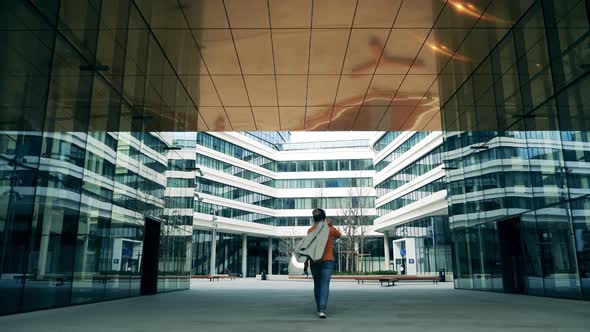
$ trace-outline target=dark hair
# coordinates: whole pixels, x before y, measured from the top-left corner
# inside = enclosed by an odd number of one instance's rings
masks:
[[[324,210],[319,208],[317,208],[313,210],[312,214],[314,221],[315,222],[317,223],[318,222],[326,219],[326,214]]]

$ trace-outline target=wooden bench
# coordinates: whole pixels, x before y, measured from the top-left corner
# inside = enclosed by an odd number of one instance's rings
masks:
[[[399,280],[398,279],[397,276],[393,275],[391,276],[366,276],[354,277],[358,284],[364,284],[365,281],[376,281],[380,282],[382,288],[386,282],[386,287],[388,287],[395,286],[395,282]]]

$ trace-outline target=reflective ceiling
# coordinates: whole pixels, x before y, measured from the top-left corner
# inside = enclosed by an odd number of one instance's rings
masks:
[[[384,0],[207,0],[203,1],[147,0],[137,2],[140,10],[145,13],[154,34],[170,58],[175,71],[188,89],[208,130],[405,130],[440,129],[441,123],[439,112],[441,75],[453,75],[453,68],[457,65],[474,69],[533,1],[502,0],[498,1]]]
[[[97,73],[116,89],[120,82],[122,99],[129,103],[130,114],[141,108],[141,117],[152,124],[142,127],[165,131],[184,130],[217,131],[331,130],[442,130],[440,110],[535,2],[531,0],[255,0],[129,0],[128,19],[121,23],[121,1],[102,0],[102,8],[94,8],[99,15],[96,62],[109,68]],[[77,9],[67,9],[63,0],[59,12],[59,34],[70,42],[90,32],[88,21],[79,20]],[[117,67],[114,56],[105,56],[111,47],[122,49],[108,54],[124,54],[126,65]],[[64,121],[75,116],[75,110],[62,115]],[[117,41],[112,46],[106,41],[110,38]],[[47,103],[65,105],[64,100]]]
[[[224,0],[189,1],[161,0],[139,2],[139,8],[151,13],[150,26],[167,53],[182,55],[172,64],[180,77],[189,87],[194,79],[198,81],[198,88],[189,90],[208,130],[405,130],[440,129],[439,75],[454,75],[444,71],[458,63],[463,67],[475,68],[495,43],[480,43],[477,38],[493,36],[499,40],[528,7],[532,1],[505,0],[501,1],[379,0]],[[477,42],[478,48],[466,47]]]

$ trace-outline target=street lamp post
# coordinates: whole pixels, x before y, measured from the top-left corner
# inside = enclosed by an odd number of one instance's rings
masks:
[[[211,225],[212,231],[211,247],[210,262],[210,273],[208,274],[212,275],[216,274],[216,230],[218,226],[217,221],[218,220],[217,215],[217,210],[215,209],[211,209],[212,219]]]
[[[338,240],[338,255],[339,259],[338,264],[339,272],[342,272],[341,267],[342,258],[341,251],[341,242],[342,241]]]

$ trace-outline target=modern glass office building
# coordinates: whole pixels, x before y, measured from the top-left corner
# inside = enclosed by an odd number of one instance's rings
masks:
[[[302,143],[290,142],[286,133],[213,133],[197,133],[196,162],[201,172],[196,179],[198,196],[195,203],[193,273],[204,274],[230,272],[252,277],[263,272],[270,274],[287,274],[290,254],[282,250],[285,241],[301,238],[312,224],[311,210],[316,207],[324,208],[337,226],[342,227],[355,217],[361,223],[367,239],[377,239],[383,241],[381,235],[369,229],[376,216],[373,177],[372,151],[367,140],[328,142],[310,142]],[[375,270],[384,269],[384,253],[375,253],[370,258],[362,256],[358,261],[359,269]],[[211,265],[215,248],[215,266]],[[358,212],[357,216],[350,216],[351,211]],[[347,250],[340,245],[340,252]],[[211,231],[214,226],[215,236]]]

